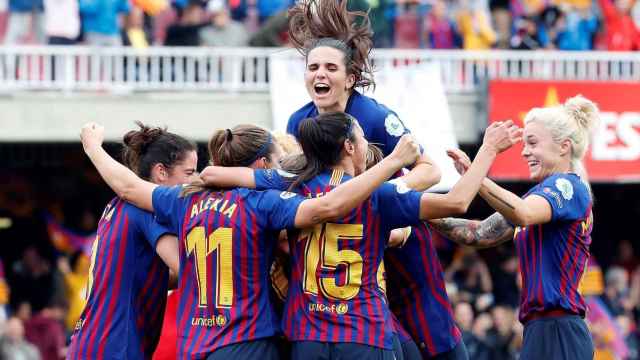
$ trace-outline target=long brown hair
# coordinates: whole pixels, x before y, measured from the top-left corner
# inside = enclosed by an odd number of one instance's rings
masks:
[[[306,59],[310,51],[318,47],[325,46],[334,48],[341,51],[344,55],[344,60],[348,75],[355,75],[354,87],[366,88],[371,86],[375,87],[372,64],[368,58],[373,45],[372,38],[372,33],[367,12],[357,11],[348,11],[347,6],[347,0],[301,0],[289,10],[289,38],[294,46]]]

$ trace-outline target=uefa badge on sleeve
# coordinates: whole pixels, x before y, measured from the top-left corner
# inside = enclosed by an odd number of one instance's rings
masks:
[[[562,195],[563,198],[567,200],[571,200],[573,196],[573,191],[574,193],[573,187],[570,181],[566,179],[562,178],[557,178],[555,184],[556,188],[559,190]]]
[[[404,134],[405,130],[404,126],[398,117],[394,113],[389,113],[385,120],[385,128],[388,134],[393,136],[398,137]]]
[[[280,195],[281,199],[286,200],[291,198],[295,196],[296,196],[296,194],[292,192],[284,191],[280,193]]]

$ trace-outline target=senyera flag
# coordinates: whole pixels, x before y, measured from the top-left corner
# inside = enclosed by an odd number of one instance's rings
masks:
[[[523,120],[526,114],[531,108],[549,106],[563,103],[568,98],[580,94],[594,101],[601,110],[601,121],[593,135],[590,148],[584,161],[591,181],[602,182],[640,182],[640,83],[624,82],[560,81],[540,81],[494,80],[489,83],[489,123],[510,119],[520,126],[523,126]],[[519,144],[498,157],[490,173],[491,178],[502,180],[525,180],[529,178],[527,166],[521,155],[522,144]]]

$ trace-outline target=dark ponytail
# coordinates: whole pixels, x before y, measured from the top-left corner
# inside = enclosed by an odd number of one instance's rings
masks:
[[[139,177],[146,180],[150,180],[151,174],[151,170],[153,166],[159,163],[170,169],[177,163],[184,160],[188,152],[197,150],[196,144],[178,135],[168,132],[166,128],[153,127],[148,127],[140,122],[136,122],[140,129],[127,132],[123,139],[124,146],[123,153],[123,160],[126,166],[136,173]]]
[[[355,143],[354,127],[357,125],[355,119],[350,115],[343,112],[330,112],[321,114],[313,118],[308,118],[304,120],[299,124],[298,133],[298,139],[306,159],[306,165],[300,170],[289,189],[294,189],[304,182],[313,178],[322,172],[338,164],[341,158],[344,143],[347,139]]]

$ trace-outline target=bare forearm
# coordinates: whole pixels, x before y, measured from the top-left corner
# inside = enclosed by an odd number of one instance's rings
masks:
[[[91,148],[85,149],[85,152],[92,162],[104,180],[108,185],[118,196],[135,205],[146,210],[153,211],[151,197],[151,193],[156,185],[145,181],[141,179],[132,171],[112,158],[101,146],[96,146]]]
[[[512,223],[520,225],[527,223],[525,210],[526,206],[523,199],[505,189],[504,189],[489,179],[484,179],[480,191],[480,196],[494,209],[501,214]]]
[[[512,239],[514,228],[499,213],[495,213],[483,221],[470,220],[455,218],[447,218],[432,220],[430,222],[431,226],[450,240],[462,245],[478,248],[484,248],[496,246]]]
[[[222,187],[237,187],[254,188],[256,187],[253,169],[245,167],[232,167],[208,166],[201,172],[200,177],[207,186]]]
[[[479,191],[482,181],[486,176],[497,154],[493,151],[482,146],[476,157],[467,171],[454,186],[450,192],[446,196],[448,201],[459,205],[461,214],[465,212],[473,199]]]
[[[390,157],[387,157],[370,169],[359,175],[340,185],[319,199],[325,202],[326,206],[332,208],[328,215],[332,219],[344,216],[350,211],[369,197],[373,191],[380,186],[403,166],[400,162]]]
[[[401,178],[409,188],[418,191],[424,191],[441,181],[441,171],[435,162],[425,154],[419,159],[417,164],[405,175],[401,177]]]

